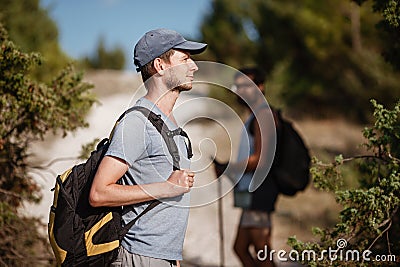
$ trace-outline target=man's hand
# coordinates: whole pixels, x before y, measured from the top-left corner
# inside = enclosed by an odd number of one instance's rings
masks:
[[[177,171],[173,171],[166,182],[169,188],[168,192],[169,196],[169,197],[173,197],[181,195],[190,191],[190,190],[193,186],[194,182],[194,178],[195,174],[189,170],[175,170]]]
[[[215,159],[213,160],[215,172],[217,176],[217,178],[221,176],[225,171],[228,165],[228,162],[224,163],[221,163],[219,162]]]

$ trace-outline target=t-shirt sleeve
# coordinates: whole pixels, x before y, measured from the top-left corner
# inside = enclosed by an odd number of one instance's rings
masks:
[[[131,166],[134,162],[142,157],[146,150],[146,125],[144,116],[136,112],[131,112],[124,117],[118,124],[115,129],[110,145],[107,152],[106,151],[106,156],[111,156],[119,158],[125,161]]]

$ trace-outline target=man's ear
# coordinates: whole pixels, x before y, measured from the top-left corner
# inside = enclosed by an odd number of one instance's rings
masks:
[[[162,76],[164,75],[165,69],[164,63],[161,58],[157,58],[153,60],[155,61],[154,62],[153,65],[158,74]]]

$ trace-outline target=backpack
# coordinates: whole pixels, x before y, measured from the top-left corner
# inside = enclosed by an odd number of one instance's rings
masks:
[[[310,179],[310,171],[309,171],[311,160],[308,149],[297,131],[293,128],[292,123],[282,117],[280,110],[277,111],[273,110],[274,116],[277,121],[277,143],[274,161],[273,162],[270,173],[277,185],[279,192],[285,195],[292,196],[306,188]]]
[[[109,138],[104,138],[97,146],[85,163],[74,166],[56,178],[53,204],[50,209],[48,228],[49,239],[58,265],[65,266],[107,266],[116,258],[121,241],[129,230],[140,217],[159,204],[159,200],[150,201],[147,208],[122,228],[122,207],[92,207],[89,203],[89,195],[91,186],[98,167],[108,148],[115,126]],[[143,107],[135,106],[124,112],[117,121],[116,126],[125,115],[134,110],[138,110],[144,114],[162,136],[173,159],[173,170],[178,170],[180,158],[178,149],[173,139],[174,135],[182,135],[188,139],[188,158],[192,157],[191,143],[186,133],[180,128],[170,131],[160,116]]]

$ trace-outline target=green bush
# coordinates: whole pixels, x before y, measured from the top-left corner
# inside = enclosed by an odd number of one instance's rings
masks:
[[[37,247],[42,241],[37,228],[39,224],[38,220],[21,216],[18,211],[24,201],[40,201],[40,189],[28,172],[33,167],[29,165],[28,149],[32,142],[42,139],[47,132],[61,131],[65,137],[68,132],[87,125],[84,117],[95,100],[89,91],[92,86],[82,82],[82,74],[76,73],[73,66],[68,66],[48,84],[42,83],[32,79],[29,74],[31,69],[41,63],[41,55],[34,53],[23,53],[9,40],[5,28],[0,23],[0,136],[0,266],[24,266],[34,262],[36,267],[40,251]]]
[[[346,260],[346,251],[356,250],[361,254],[367,250],[371,251],[370,258],[372,259],[377,255],[392,255],[397,258],[397,262],[373,262],[374,266],[396,266],[399,260],[400,250],[400,213],[399,209],[400,199],[400,100],[392,110],[388,110],[372,99],[373,105],[375,109],[374,114],[375,122],[373,126],[364,130],[366,141],[365,145],[370,154],[345,159],[340,155],[336,157],[334,163],[324,164],[315,158],[312,173],[315,187],[334,193],[337,201],[343,207],[339,217],[339,222],[332,229],[324,229],[314,228],[312,232],[320,238],[319,242],[302,242],[293,237],[289,238],[288,243],[301,254],[305,251],[312,250],[320,257],[322,251],[337,250],[340,241],[347,245],[333,254],[339,258],[333,261],[327,254],[320,258],[302,259],[302,262],[311,266],[371,266],[371,262],[366,261],[361,258],[357,261],[353,260]],[[355,161],[359,168],[360,174],[358,180],[359,186],[355,188],[345,188],[345,182],[341,171],[343,164]]]

